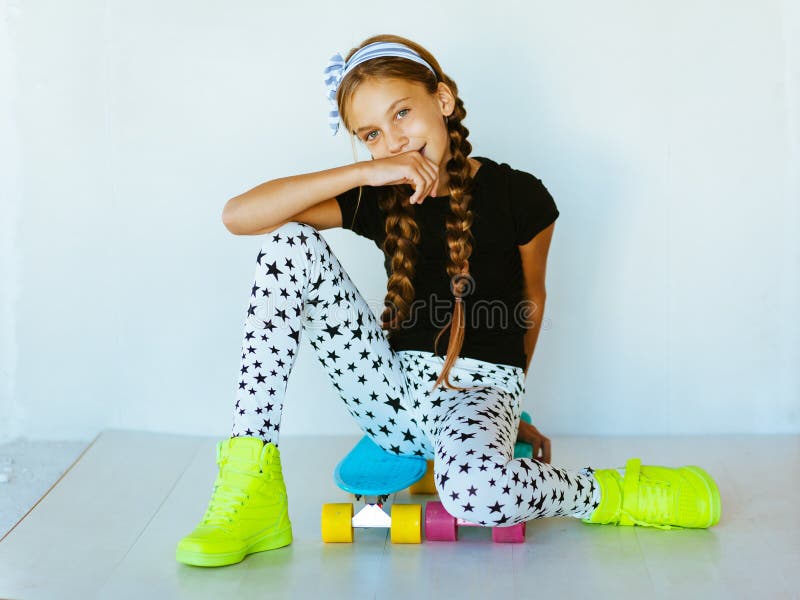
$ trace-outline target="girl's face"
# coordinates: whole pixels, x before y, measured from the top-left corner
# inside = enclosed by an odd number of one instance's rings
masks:
[[[423,149],[421,153],[439,166],[440,173],[450,158],[449,139],[444,117],[452,113],[455,106],[454,97],[446,85],[440,81],[438,91],[431,96],[421,84],[400,79],[366,80],[360,84],[352,96],[350,110],[352,127],[355,134],[370,152],[374,160],[410,151]]]

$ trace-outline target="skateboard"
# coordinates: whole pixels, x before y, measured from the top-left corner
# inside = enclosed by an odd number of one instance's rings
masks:
[[[382,507],[390,495],[408,488],[411,494],[436,494],[433,472],[433,461],[421,457],[397,455],[386,451],[365,435],[339,463],[334,471],[334,480],[341,489],[355,495],[356,501],[365,500],[362,508],[354,515],[354,503],[327,503],[322,506],[321,525],[322,540],[326,542],[353,542],[355,528],[385,527],[390,529],[392,543],[422,543],[422,507],[418,504],[392,504],[389,515]],[[457,539],[458,526],[478,526],[482,525],[450,516],[439,501],[430,501],[426,503],[425,524],[427,540],[453,541]],[[509,527],[494,527],[492,536],[494,542],[525,542],[525,522]],[[515,457],[532,457],[532,445],[517,441],[514,453]],[[530,416],[524,411],[520,418],[530,424]]]
[[[368,436],[364,436],[336,467],[333,478],[340,488],[355,495],[357,501],[364,497],[364,505],[355,516],[353,503],[327,503],[322,506],[321,528],[323,542],[353,542],[353,528],[390,527],[392,543],[422,543],[422,522],[421,505],[393,503],[389,515],[382,508],[389,495],[402,490],[421,479],[426,474],[427,462],[423,457],[395,455],[383,449]]]

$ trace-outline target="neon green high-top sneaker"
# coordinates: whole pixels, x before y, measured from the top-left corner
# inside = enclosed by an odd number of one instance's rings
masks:
[[[248,554],[281,547],[292,543],[292,531],[288,513],[288,500],[281,467],[279,449],[272,443],[265,444],[260,438],[240,436],[217,442],[217,460],[219,471],[208,507],[201,521],[191,533],[178,542],[175,559],[186,564],[200,566],[222,566],[240,562]]]
[[[698,466],[687,466],[676,468],[657,466],[642,466],[639,458],[633,458],[626,462],[624,479],[616,469],[601,469],[593,472],[600,487],[601,501],[590,517],[581,520],[586,523],[651,526],[663,529],[682,528],[706,528],[714,525],[720,520],[721,504],[718,488],[709,474]]]

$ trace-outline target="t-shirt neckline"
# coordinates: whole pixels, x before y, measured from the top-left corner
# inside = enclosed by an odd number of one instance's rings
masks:
[[[473,177],[473,181],[477,182],[480,174],[486,169],[487,165],[490,161],[488,158],[479,156],[470,156],[481,163],[481,165]],[[438,200],[449,199],[451,196],[449,194],[445,196],[429,196],[425,199],[431,199],[435,202]],[[424,204],[422,203],[417,206]]]

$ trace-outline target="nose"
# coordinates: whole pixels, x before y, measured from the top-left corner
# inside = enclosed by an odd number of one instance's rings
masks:
[[[398,129],[390,129],[387,135],[387,150],[393,154],[399,153],[405,151],[409,140],[402,130]]]

